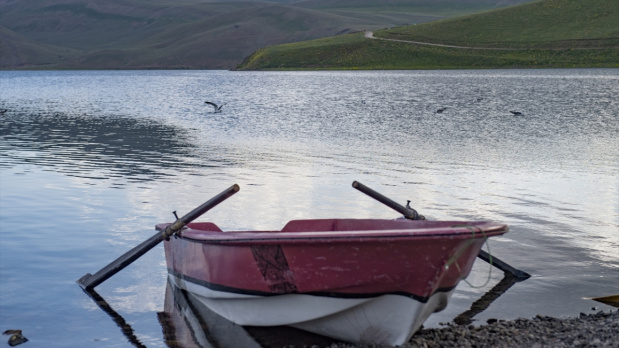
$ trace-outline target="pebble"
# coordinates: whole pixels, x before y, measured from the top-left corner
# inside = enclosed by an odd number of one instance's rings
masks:
[[[535,347],[539,348],[552,347],[572,347],[619,348],[619,311],[613,309],[609,312],[602,311],[589,315],[581,313],[578,318],[565,318],[561,319],[539,315],[531,319],[501,320],[489,320],[487,325],[476,327],[472,325],[461,326],[453,324],[443,328],[422,329],[415,334],[408,343],[404,344],[401,348],[465,347],[488,348],[500,348],[507,347],[523,348]],[[353,345],[340,343],[332,345],[328,348],[385,348],[389,346],[371,345]]]
[[[8,345],[12,347],[19,345],[28,341],[28,339],[22,335],[22,330],[10,329],[3,332],[3,335],[10,335],[10,337],[8,341]]]

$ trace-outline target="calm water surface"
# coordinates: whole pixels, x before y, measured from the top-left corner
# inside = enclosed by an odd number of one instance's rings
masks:
[[[355,179],[404,204],[407,200],[429,219],[489,219],[508,223],[512,230],[505,236],[489,240],[490,253],[534,276],[513,286],[473,319],[482,324],[489,318],[511,319],[539,314],[563,317],[612,308],[583,298],[619,294],[619,70],[590,70],[367,72],[96,71],[92,72],[0,72],[0,119],[0,330],[22,329],[32,347],[168,347],[159,313],[164,310],[167,274],[161,245],[98,287],[97,291],[133,330],[133,336],[123,334],[116,322],[74,283],[83,274],[96,271],[154,233],[154,224],[173,220],[172,210],[183,214],[236,182],[242,191],[203,216],[224,229],[279,229],[290,219],[345,217],[392,218],[397,214],[350,187]],[[447,309],[430,317],[425,326],[449,322],[500,281],[502,274],[478,259],[467,283],[461,283]],[[204,104],[205,100],[226,104],[220,114]],[[524,112],[524,116],[513,116],[509,110]]]

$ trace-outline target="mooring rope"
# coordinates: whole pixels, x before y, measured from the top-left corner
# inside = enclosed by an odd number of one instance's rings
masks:
[[[449,259],[445,265],[446,270],[454,263],[461,275],[463,275],[459,265],[456,261],[461,255],[474,241],[476,232],[480,232],[483,236],[485,241],[484,241],[488,250],[488,254],[491,256],[490,249],[488,242],[488,238],[483,230],[474,226],[468,225],[455,225],[454,227],[463,227],[469,229],[471,232],[472,238],[467,241],[464,246],[463,246]],[[463,281],[472,288],[482,288],[486,286],[491,280],[492,268],[492,256],[490,259],[490,265],[487,279],[482,285],[476,286],[472,284],[464,277]]]

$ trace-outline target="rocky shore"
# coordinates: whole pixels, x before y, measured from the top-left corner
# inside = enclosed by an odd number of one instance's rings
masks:
[[[563,347],[619,347],[619,311],[613,310],[589,315],[581,313],[578,318],[564,318],[560,319],[544,316],[537,316],[531,319],[501,320],[489,319],[486,325],[480,326],[452,324],[443,328],[423,329],[416,333],[409,342],[400,347],[404,348],[465,347],[474,347],[478,348],[489,347],[524,347],[528,348]],[[331,348],[378,348],[381,346],[353,345],[331,345]]]

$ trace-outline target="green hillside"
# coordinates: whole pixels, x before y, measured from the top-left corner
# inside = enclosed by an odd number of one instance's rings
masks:
[[[234,68],[247,56],[258,49],[267,46],[334,36],[346,33],[432,21],[456,15],[466,14],[532,0],[275,0],[269,1],[243,0],[0,0],[0,69],[119,69],[186,68],[227,69]]]
[[[490,68],[595,67],[619,67],[619,7],[616,0],[543,0],[516,6],[417,25],[405,26],[376,31],[373,38],[368,38],[363,32],[326,39],[269,47],[259,50],[245,60],[237,69],[430,69],[453,68]]]
[[[619,37],[619,3],[615,0],[546,0],[519,6],[453,19],[448,19],[419,26],[407,26],[379,32],[376,36],[386,38],[401,39],[464,46],[487,47],[536,48],[561,48],[598,46],[603,47],[617,45]]]

